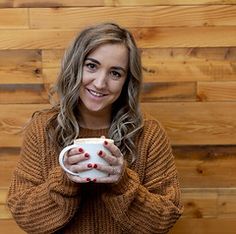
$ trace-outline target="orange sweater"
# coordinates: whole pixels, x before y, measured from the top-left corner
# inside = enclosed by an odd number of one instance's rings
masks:
[[[180,216],[183,210],[180,198],[180,191],[174,159],[166,133],[156,120],[145,118],[143,130],[136,139],[138,158],[132,166],[126,167],[122,179],[116,184],[98,184],[94,183],[78,184],[70,181],[58,164],[58,150],[46,136],[45,124],[48,118],[48,114],[40,114],[32,120],[26,131],[22,147],[21,158],[14,173],[8,196],[8,205],[17,223],[28,233],[53,233],[57,231],[61,233],[113,234],[124,233],[167,233]],[[89,129],[81,129],[79,137],[99,137],[103,135],[107,136],[108,129],[93,130]]]

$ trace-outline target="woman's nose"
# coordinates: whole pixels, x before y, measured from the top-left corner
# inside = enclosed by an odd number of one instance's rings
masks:
[[[102,73],[97,74],[95,78],[94,77],[94,82],[93,82],[95,87],[98,89],[102,89],[106,87],[107,77],[106,78],[106,73],[104,72],[100,72]]]

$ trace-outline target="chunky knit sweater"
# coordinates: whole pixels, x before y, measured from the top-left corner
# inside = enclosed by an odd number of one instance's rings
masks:
[[[49,117],[48,114],[40,114],[33,118],[25,133],[21,153],[21,158],[14,173],[8,196],[8,205],[18,225],[28,233],[72,233],[101,234],[138,233],[142,234],[149,233],[167,233],[180,216],[183,210],[180,198],[180,191],[175,164],[168,138],[164,130],[156,120],[145,118],[143,129],[135,140],[138,154],[137,159],[131,166],[126,166],[122,177],[117,184],[98,184],[94,183],[78,184],[71,181],[58,164],[58,150],[46,135],[46,130],[45,126]],[[79,137],[99,137],[108,134],[108,129],[94,130],[81,128]]]

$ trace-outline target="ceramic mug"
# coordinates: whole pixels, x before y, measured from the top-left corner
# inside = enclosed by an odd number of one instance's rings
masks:
[[[76,173],[71,171],[65,167],[64,162],[64,156],[70,149],[77,148],[81,148],[87,153],[90,155],[89,159],[84,161],[80,162],[80,164],[86,164],[86,165],[90,163],[95,164],[102,164],[109,165],[107,161],[106,161],[97,154],[101,150],[105,152],[107,154],[111,154],[109,150],[107,150],[103,145],[105,140],[106,141],[110,143],[111,143],[115,142],[111,139],[99,138],[81,138],[74,140],[73,144],[66,147],[60,152],[59,157],[59,163],[63,170],[72,175],[78,176],[82,178],[90,178],[92,179],[100,177],[105,177],[109,175],[105,172],[100,171],[95,168],[80,172]]]

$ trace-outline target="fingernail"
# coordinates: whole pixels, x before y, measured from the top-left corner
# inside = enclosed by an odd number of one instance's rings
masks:
[[[86,152],[84,156],[87,158],[89,158],[89,154],[87,153]]]
[[[97,168],[97,164],[95,164],[94,163],[93,168]]]
[[[90,162],[87,166],[88,168],[92,168],[92,164]]]
[[[108,142],[106,141],[103,142],[105,143],[103,144],[108,145]]]
[[[96,178],[92,180],[94,181],[92,182],[96,182]]]
[[[90,182],[92,180],[90,178],[86,178],[86,181]]]
[[[100,150],[98,154],[100,156],[104,155],[102,154],[104,153]]]
[[[81,148],[80,148],[77,150],[81,153],[83,153],[85,151]]]

